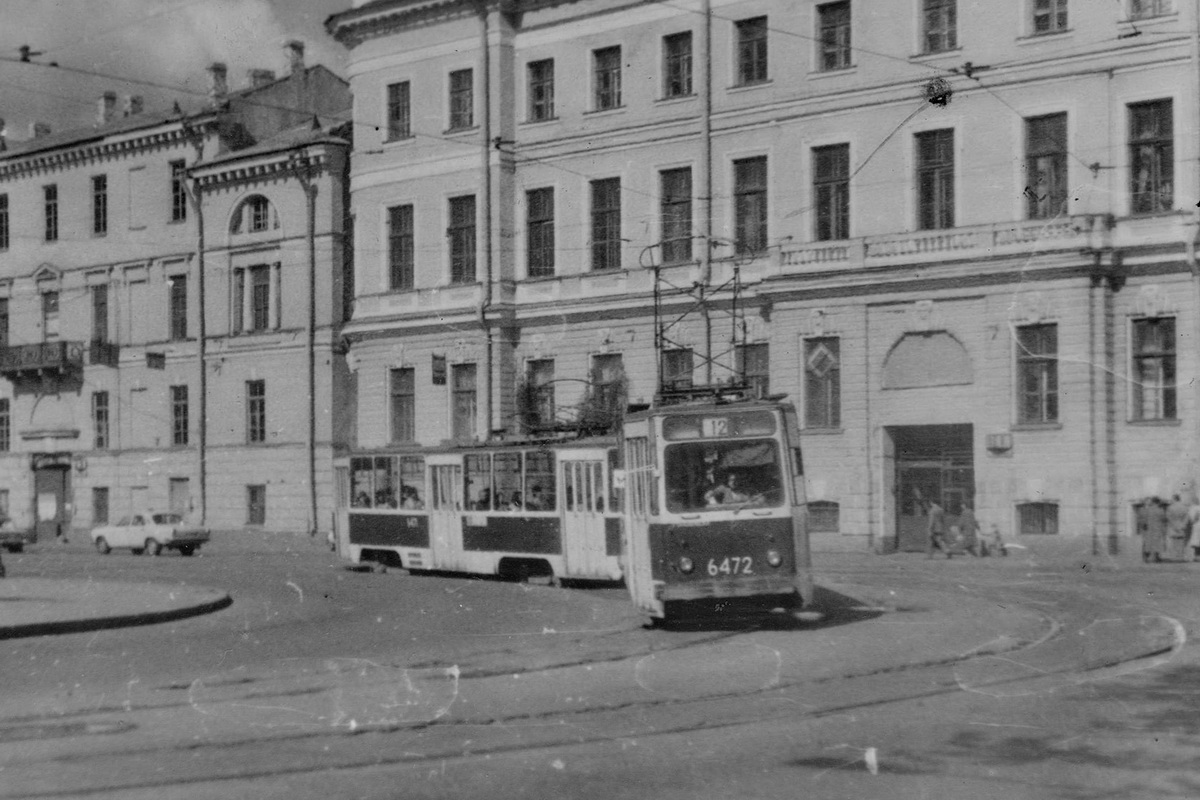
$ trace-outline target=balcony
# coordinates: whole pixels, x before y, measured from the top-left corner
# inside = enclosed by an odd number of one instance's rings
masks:
[[[18,345],[0,348],[0,375],[9,378],[25,375],[31,375],[49,373],[60,373],[80,369],[84,362],[84,342],[55,341],[34,344]]]

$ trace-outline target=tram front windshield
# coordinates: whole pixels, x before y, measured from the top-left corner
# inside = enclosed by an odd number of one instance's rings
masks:
[[[691,442],[669,445],[665,451],[665,480],[667,509],[674,513],[688,513],[747,507],[777,507],[783,504],[785,497],[782,467],[777,442],[771,439]]]

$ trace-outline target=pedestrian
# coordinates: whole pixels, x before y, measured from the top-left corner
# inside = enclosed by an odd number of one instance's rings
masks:
[[[958,523],[963,539],[964,548],[974,556],[978,557],[985,554],[985,546],[981,539],[980,534],[981,529],[970,503],[964,502]]]
[[[1192,504],[1189,508],[1188,520],[1189,528],[1189,538],[1187,547],[1189,552],[1187,554],[1188,560],[1194,561],[1200,559],[1200,502]]]
[[[1001,556],[1008,556],[1008,547],[1004,541],[997,524],[993,523],[990,530],[991,549]]]
[[[945,538],[946,531],[945,512],[941,505],[930,500],[927,505],[928,523],[927,558],[932,560],[935,549],[941,550],[949,559],[952,555]]]
[[[1189,508],[1182,500],[1180,494],[1175,494],[1166,510],[1167,524],[1167,553],[1169,559],[1177,561],[1189,560],[1187,549]]]
[[[1143,538],[1142,556],[1144,562],[1160,562],[1165,551],[1167,526],[1166,503],[1157,497],[1149,497],[1143,502],[1142,511],[1143,520],[1141,525]]]

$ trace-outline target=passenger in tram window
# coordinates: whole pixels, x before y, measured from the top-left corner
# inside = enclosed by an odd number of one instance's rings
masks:
[[[723,480],[717,482],[706,491],[704,495],[706,506],[713,506],[729,504],[745,503],[750,499],[749,495],[741,491],[737,484],[737,477],[735,473],[730,472],[725,475]]]
[[[390,488],[385,489],[381,489],[376,492],[375,507],[380,508],[397,508],[397,502]]]
[[[371,505],[370,495],[364,490],[360,490],[354,498],[353,506],[356,507],[369,508]]]
[[[547,503],[549,499],[544,493],[540,484],[534,484],[530,490],[529,495],[526,499],[525,504],[526,509],[531,510],[547,510],[548,506]]]
[[[509,510],[520,511],[523,507],[523,503],[521,493],[518,491],[514,491],[511,496],[509,504]]]
[[[477,499],[473,505],[473,509],[482,511],[491,510],[491,492],[489,488],[483,488],[480,493]]]
[[[408,485],[402,485],[401,490],[401,507],[405,509],[412,510],[423,509],[423,504],[415,487]]]

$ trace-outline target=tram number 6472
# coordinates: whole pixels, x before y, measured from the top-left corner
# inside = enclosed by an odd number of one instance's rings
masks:
[[[740,575],[753,574],[752,563],[752,557],[731,557],[723,559],[719,562],[715,559],[709,559],[707,566],[707,571],[710,576],[727,575]]]

